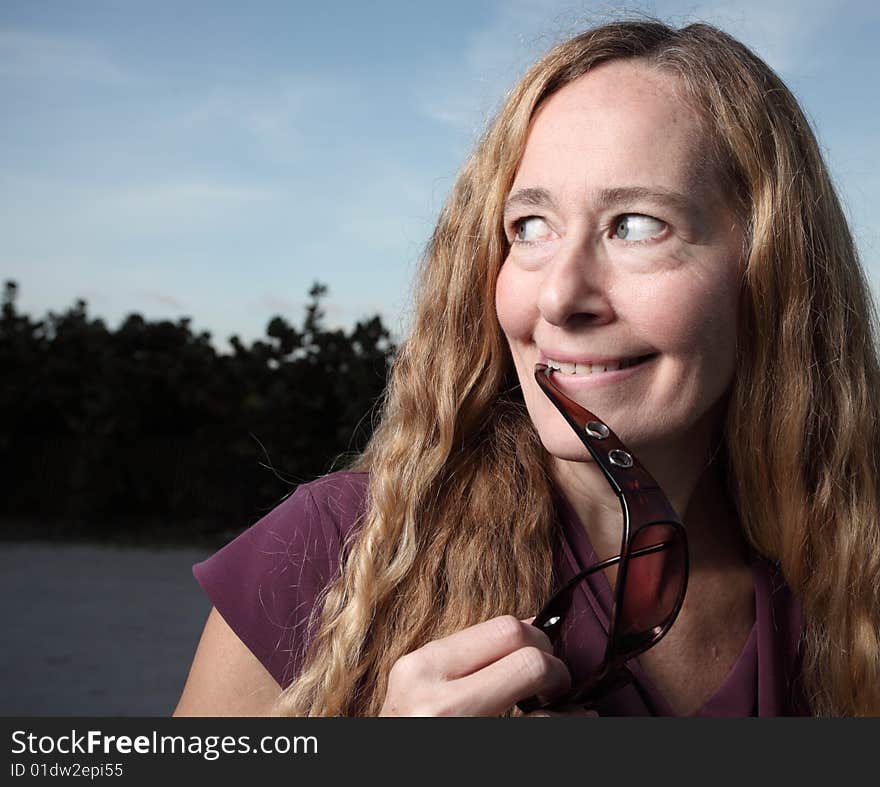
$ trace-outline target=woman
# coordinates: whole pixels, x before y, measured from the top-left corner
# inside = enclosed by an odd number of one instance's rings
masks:
[[[690,554],[690,577],[684,604],[663,640],[628,663],[631,684],[589,703],[598,714],[859,715],[880,713],[880,502],[877,495],[880,393],[872,306],[848,228],[812,133],[793,96],[767,66],[731,37],[705,24],[677,30],[653,22],[622,22],[589,30],[552,50],[517,85],[458,178],[424,257],[412,332],[396,357],[381,420],[367,449],[348,469],[310,484],[195,571],[214,604],[176,714],[499,715],[532,696],[547,704],[577,681],[583,653],[561,652],[530,620],[571,572],[620,553],[621,510],[597,466],[537,383],[535,364],[548,364],[556,389],[603,418],[655,478],[684,522]],[[582,649],[595,663],[607,625],[610,571],[583,585]]]

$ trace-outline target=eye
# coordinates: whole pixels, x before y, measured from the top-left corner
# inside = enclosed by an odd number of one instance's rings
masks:
[[[529,216],[517,220],[513,222],[514,235],[513,242],[523,244],[529,244],[538,242],[548,234],[549,228],[546,222],[538,216]]]
[[[648,240],[661,234],[666,226],[665,222],[647,215],[631,213],[621,215],[616,221],[612,234],[619,239],[634,242],[638,242]]]

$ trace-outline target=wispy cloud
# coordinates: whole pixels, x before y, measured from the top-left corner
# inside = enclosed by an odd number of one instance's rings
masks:
[[[515,0],[498,12],[489,25],[466,36],[455,60],[446,57],[425,67],[417,74],[412,87],[412,96],[417,109],[426,117],[474,136],[482,129],[501,93],[512,85],[521,65],[523,44],[522,31],[529,28],[531,23],[539,23],[543,30],[542,11],[546,10],[548,4],[539,0],[533,4]]]
[[[743,0],[733,6],[729,3],[713,2],[698,5],[690,10],[687,21],[706,21],[723,29],[749,46],[776,71],[789,78],[821,69],[829,48],[816,45],[816,39],[822,37],[842,18],[846,18],[846,7],[849,3],[838,0],[800,0],[796,6],[785,0]]]
[[[505,95],[533,61],[564,39],[591,25],[619,17],[628,9],[630,13],[637,12],[630,3],[625,10],[618,5],[598,6],[594,3],[573,4],[568,0],[514,0],[499,5],[495,15],[487,25],[467,36],[458,60],[452,64],[445,60],[434,64],[421,73],[414,95],[419,110],[427,117],[475,136],[481,131],[499,107]]]
[[[426,174],[396,169],[389,163],[372,179],[361,181],[351,193],[339,201],[337,212],[338,234],[374,251],[402,253],[405,258],[421,249],[431,233],[433,220],[429,198],[431,178]]]
[[[0,77],[27,79],[76,80],[115,86],[127,85],[135,81],[134,75],[117,63],[97,46],[88,41],[73,37],[42,34],[10,29],[0,29]]]
[[[185,303],[173,295],[155,290],[141,290],[136,293],[138,298],[176,310],[183,311],[188,308]]]
[[[732,6],[721,2],[694,4],[685,2],[615,3],[574,5],[568,0],[513,0],[499,5],[497,14],[489,24],[467,36],[458,61],[451,64],[447,61],[434,64],[421,73],[413,92],[415,104],[426,117],[474,135],[482,129],[499,106],[505,90],[509,90],[532,62],[562,40],[590,26],[625,17],[655,17],[674,25],[705,21],[718,26],[750,45],[777,70],[789,75],[821,68],[821,48],[815,47],[815,38],[845,13],[845,4],[835,0],[804,0],[795,7],[787,0],[745,0]]]
[[[242,132],[258,143],[262,151],[287,160],[300,159],[307,155],[306,144],[310,139],[315,120],[338,115],[340,106],[345,106],[348,97],[357,94],[356,84],[339,77],[309,74],[286,74],[268,79],[255,79],[237,84],[215,85],[201,95],[193,96],[190,106],[170,119],[173,124],[190,130],[215,132],[219,128]]]
[[[50,232],[57,243],[59,237],[126,235],[132,238],[213,227],[226,229],[246,221],[248,212],[262,210],[278,196],[273,190],[244,183],[203,180],[172,180],[126,183],[112,185],[32,175],[18,175],[0,172],[0,231],[8,241],[11,237],[27,237],[31,243]]]
[[[257,305],[261,309],[288,316],[295,314],[298,315],[304,308],[304,302],[300,301],[295,301],[276,295],[267,294],[263,296]]]
[[[124,186],[120,188],[104,188],[92,190],[94,201],[89,210],[97,217],[109,217],[135,228],[140,223],[160,231],[210,223],[233,218],[240,209],[250,206],[260,206],[276,197],[272,190],[260,187],[209,181],[175,181]]]
[[[250,308],[256,309],[260,313],[266,315],[267,325],[270,318],[279,315],[298,327],[299,327],[306,314],[307,303],[305,299],[295,300],[279,295],[266,295],[252,302]],[[323,300],[320,307],[324,315],[325,326],[332,329],[341,328],[349,316],[348,307],[337,299],[332,298]]]

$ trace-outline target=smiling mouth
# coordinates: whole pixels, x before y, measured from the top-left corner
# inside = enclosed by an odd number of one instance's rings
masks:
[[[586,376],[621,370],[637,366],[655,357],[656,353],[616,361],[612,361],[601,364],[587,364],[560,362],[549,359],[545,362],[549,369],[564,375],[573,375]]]

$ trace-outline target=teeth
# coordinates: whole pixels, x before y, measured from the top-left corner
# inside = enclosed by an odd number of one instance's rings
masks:
[[[567,362],[559,362],[548,358],[547,365],[551,368],[564,374],[583,375],[613,371],[627,368],[636,364],[638,360],[637,358],[618,360],[603,364],[578,364]]]

